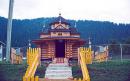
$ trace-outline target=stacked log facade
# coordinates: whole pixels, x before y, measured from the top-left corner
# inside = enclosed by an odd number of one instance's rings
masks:
[[[51,27],[46,28],[44,32],[43,30],[40,34],[40,39],[33,40],[33,44],[34,43],[38,46],[36,47],[40,47],[41,49],[41,60],[48,59],[52,59],[61,57],[62,58],[66,58],[70,59],[71,58],[76,58],[77,60],[78,56],[78,47],[79,47],[85,44],[85,41],[80,38],[80,35],[77,30],[76,27],[71,27],[70,23],[66,21],[63,17],[62,18],[60,14],[59,17],[56,18],[55,21],[52,22],[48,25]],[[63,41],[62,46],[64,46],[64,52],[60,54],[64,54],[63,57],[59,56],[60,57],[56,56],[59,54],[56,52],[61,50],[58,48],[57,49],[57,45],[56,41],[58,41],[56,40],[61,41],[59,40]],[[57,43],[59,44],[61,43]]]

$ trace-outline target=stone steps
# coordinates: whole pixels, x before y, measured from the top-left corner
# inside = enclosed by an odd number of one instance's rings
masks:
[[[74,80],[66,79],[43,79],[41,80],[38,81],[72,81]]]
[[[70,78],[72,78],[72,69],[73,68],[69,67],[68,63],[53,63],[49,64],[49,65],[46,70],[45,74],[45,78],[50,79],[65,79],[63,80]]]

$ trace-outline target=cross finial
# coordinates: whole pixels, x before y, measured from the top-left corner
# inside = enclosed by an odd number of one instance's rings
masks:
[[[59,9],[59,16],[61,16],[61,9]]]
[[[59,13],[59,16],[61,16],[61,13]]]

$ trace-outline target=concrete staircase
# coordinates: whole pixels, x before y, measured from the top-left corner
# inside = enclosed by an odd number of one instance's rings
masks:
[[[45,78],[50,79],[67,79],[72,78],[72,69],[73,68],[69,67],[67,59],[62,58],[64,59],[64,61],[63,60],[61,64],[59,61],[59,58],[57,63],[57,59],[53,59],[55,60],[50,64],[49,65],[46,70],[45,74]],[[64,62],[64,63],[63,63],[63,62]]]

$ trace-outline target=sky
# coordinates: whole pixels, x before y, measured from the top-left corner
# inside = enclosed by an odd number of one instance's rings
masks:
[[[60,12],[62,16],[67,19],[82,20],[87,20],[104,21],[108,21],[116,23],[130,23],[130,0],[14,0],[13,18],[16,19],[30,19],[44,17],[57,17]],[[8,18],[8,10],[9,0],[0,0],[0,16]]]

